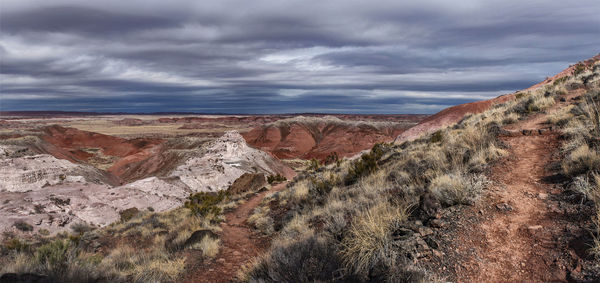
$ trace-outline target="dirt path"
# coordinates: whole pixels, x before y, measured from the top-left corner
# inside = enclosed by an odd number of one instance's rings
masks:
[[[563,242],[558,240],[566,225],[561,219],[561,215],[556,208],[560,206],[553,196],[561,193],[553,185],[545,181],[551,174],[547,167],[553,162],[560,145],[557,133],[545,129],[550,126],[544,123],[547,119],[545,114],[537,114],[526,120],[505,128],[515,134],[501,138],[510,149],[510,156],[507,161],[494,167],[491,176],[497,185],[483,202],[474,208],[474,214],[480,213],[483,220],[465,231],[476,231],[476,233],[463,232],[458,235],[457,253],[469,257],[462,266],[456,267],[457,279],[462,282],[567,282],[568,270],[558,258],[568,249]],[[565,106],[567,102],[561,102],[548,111],[551,112]],[[531,134],[522,134],[522,130],[532,130]],[[473,239],[475,234],[481,239]]]
[[[234,280],[240,268],[256,256],[265,248],[266,240],[255,233],[253,229],[245,223],[253,211],[260,203],[267,194],[284,189],[288,182],[273,186],[269,191],[263,192],[253,197],[239,206],[233,211],[225,214],[226,221],[221,224],[222,232],[220,233],[221,237],[221,245],[219,253],[215,258],[203,264],[194,271],[184,282],[230,282]]]

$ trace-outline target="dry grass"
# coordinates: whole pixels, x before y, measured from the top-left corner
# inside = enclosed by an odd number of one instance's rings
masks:
[[[357,274],[365,274],[378,263],[382,261],[387,261],[396,257],[390,254],[393,253],[391,234],[401,223],[407,219],[407,207],[396,207],[386,202],[380,202],[366,211],[358,214],[342,243],[342,248],[341,252],[346,268]],[[387,262],[386,265],[392,264]]]
[[[595,150],[591,149],[587,144],[583,144],[575,149],[563,160],[562,164],[562,168],[564,173],[569,176],[575,176],[594,170],[598,170],[600,167],[600,154]]]
[[[193,244],[187,248],[197,250],[201,250],[203,255],[203,256],[211,258],[215,257],[218,253],[220,248],[220,239],[214,239],[208,236],[205,236],[200,242]]]

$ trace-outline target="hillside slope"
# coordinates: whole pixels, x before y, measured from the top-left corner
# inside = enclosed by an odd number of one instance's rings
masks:
[[[378,142],[390,142],[399,134],[414,124],[413,120],[420,120],[420,116],[411,117],[401,122],[371,122],[342,120],[336,117],[307,117],[299,116],[270,123],[243,134],[248,143],[253,146],[272,153],[280,159],[291,159],[295,158],[306,159],[316,158],[323,161],[328,155],[335,153],[340,157],[347,157],[369,148]]]

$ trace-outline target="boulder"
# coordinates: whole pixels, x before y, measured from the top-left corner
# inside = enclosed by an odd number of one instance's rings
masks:
[[[266,183],[265,175],[262,173],[253,174],[251,173],[245,173],[233,182],[234,183],[229,187],[228,191],[232,194],[237,194],[249,191],[254,191],[258,190],[263,187]]]

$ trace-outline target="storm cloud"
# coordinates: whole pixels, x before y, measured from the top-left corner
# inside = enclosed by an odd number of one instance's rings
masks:
[[[338,113],[432,113],[451,105],[494,97],[530,86],[578,61],[591,57],[600,51],[600,1],[584,0],[573,3],[562,1],[358,1],[341,0],[321,1],[121,1],[3,0],[0,4],[0,110],[48,110],[126,112],[281,113],[317,112]]]

